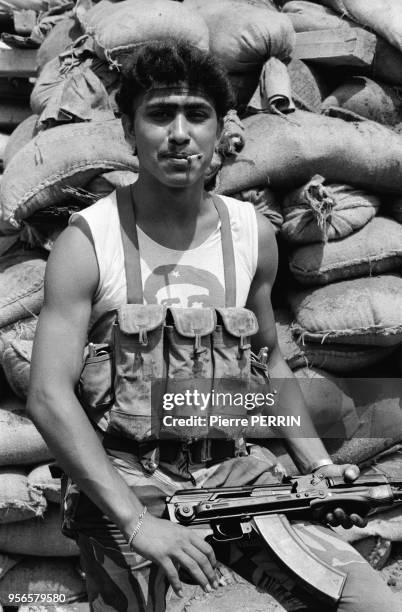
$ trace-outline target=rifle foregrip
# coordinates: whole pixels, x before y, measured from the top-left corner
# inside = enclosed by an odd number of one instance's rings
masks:
[[[353,512],[364,515],[372,508],[386,506],[393,502],[394,496],[390,485],[378,485],[373,487],[364,487],[358,488],[342,489],[341,491],[329,490],[326,499],[320,499],[312,500],[311,504],[311,508],[314,512],[316,517],[330,512],[334,509],[339,507],[349,514]]]

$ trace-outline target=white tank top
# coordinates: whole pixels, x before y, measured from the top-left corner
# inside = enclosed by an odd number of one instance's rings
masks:
[[[154,241],[137,226],[144,299],[144,303],[157,303],[169,306],[184,307],[225,306],[225,288],[220,229],[220,223],[207,239],[196,248],[179,251],[165,247]],[[81,212],[72,215],[70,223],[78,214],[85,219],[91,231],[99,270],[99,283],[93,299],[93,305],[89,328],[104,313],[117,308],[127,302],[127,288],[125,274],[123,250],[115,191]],[[245,307],[251,283],[257,267],[258,251],[258,233],[256,215],[253,205],[248,202],[242,202],[226,196],[220,196],[228,208],[233,241],[236,275],[236,307]]]

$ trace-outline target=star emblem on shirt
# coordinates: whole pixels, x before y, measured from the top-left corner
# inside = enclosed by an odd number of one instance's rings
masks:
[[[176,278],[180,277],[180,272],[176,270],[177,271],[173,271],[172,274],[172,276]]]

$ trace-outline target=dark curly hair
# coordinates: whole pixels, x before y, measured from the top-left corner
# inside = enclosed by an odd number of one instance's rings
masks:
[[[120,59],[121,73],[121,86],[116,98],[120,113],[131,116],[133,112],[133,101],[138,94],[146,92],[156,86],[164,85],[168,86],[180,83],[185,83],[191,88],[200,89],[204,91],[212,101],[218,118],[223,118],[234,103],[234,97],[230,82],[225,70],[211,54],[202,51],[183,41],[168,40],[161,42],[147,44]]]

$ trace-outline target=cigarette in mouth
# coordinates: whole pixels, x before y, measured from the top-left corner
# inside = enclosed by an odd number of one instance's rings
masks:
[[[197,159],[202,159],[203,155],[201,154],[193,154],[188,156],[187,159],[189,166],[191,166],[191,163]]]

